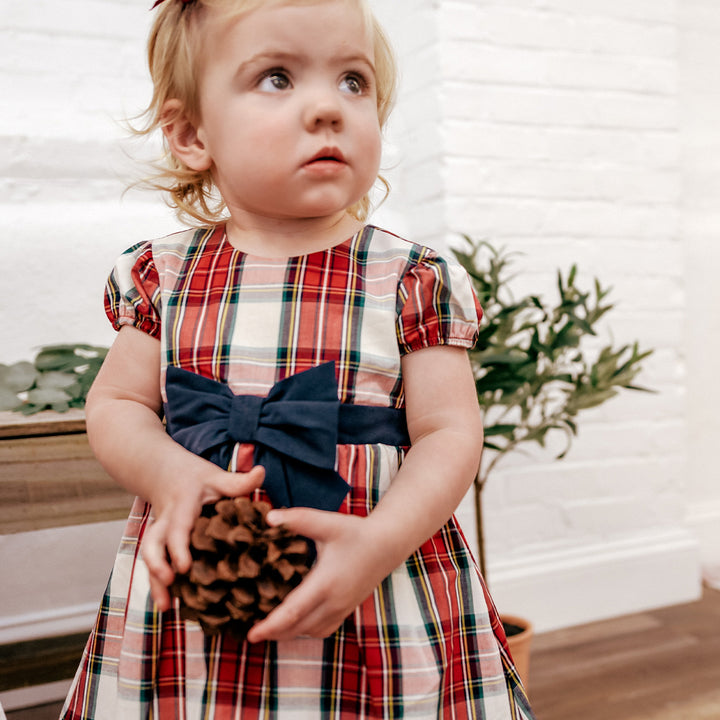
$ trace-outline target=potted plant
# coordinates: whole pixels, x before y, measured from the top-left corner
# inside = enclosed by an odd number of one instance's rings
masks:
[[[653,351],[641,351],[636,343],[615,348],[611,343],[598,348],[598,342],[588,343],[589,338],[597,338],[596,325],[614,306],[606,301],[609,291],[596,278],[592,292],[577,287],[577,268],[574,264],[567,274],[557,273],[558,296],[556,302],[549,302],[532,293],[515,298],[510,290],[512,254],[485,241],[476,241],[465,235],[465,247],[453,252],[470,276],[484,311],[484,319],[476,345],[470,353],[478,400],[484,414],[484,447],[483,460],[474,485],[475,510],[478,539],[478,560],[484,576],[487,570],[482,517],[482,492],[492,471],[505,456],[532,442],[544,448],[549,434],[559,432],[564,434],[567,443],[557,459],[565,457],[578,430],[577,417],[582,410],[598,406],[614,397],[620,389],[647,390],[634,384],[643,360]],[[532,625],[520,618],[505,616],[503,620],[520,674],[526,682]],[[527,647],[516,647],[523,642]]]

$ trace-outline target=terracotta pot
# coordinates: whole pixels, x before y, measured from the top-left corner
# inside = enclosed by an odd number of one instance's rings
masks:
[[[524,618],[516,616],[502,614],[501,618],[507,637],[508,645],[518,673],[526,689],[528,688],[531,643],[534,632],[533,627],[531,622]]]

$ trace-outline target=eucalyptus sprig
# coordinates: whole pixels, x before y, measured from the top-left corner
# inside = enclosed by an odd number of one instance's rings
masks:
[[[64,413],[71,408],[83,408],[89,389],[108,351],[106,347],[83,344],[46,345],[40,349],[33,362],[23,361],[10,365],[0,364],[0,411],[15,411],[30,415],[46,409]]]

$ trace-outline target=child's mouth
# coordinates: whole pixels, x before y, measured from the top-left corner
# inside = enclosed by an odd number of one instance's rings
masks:
[[[320,178],[334,178],[347,167],[344,157],[340,151],[335,149],[324,149],[306,162],[304,166],[305,171],[311,175]]]
[[[327,163],[344,164],[345,160],[342,154],[338,149],[332,148],[323,148],[319,153],[309,160],[308,165],[325,164]]]

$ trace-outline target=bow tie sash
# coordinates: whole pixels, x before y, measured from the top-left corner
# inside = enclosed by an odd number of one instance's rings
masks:
[[[391,408],[341,404],[338,399],[334,363],[330,362],[281,380],[273,386],[266,397],[233,394],[227,385],[173,366],[167,367],[166,382],[167,401],[165,408],[168,433],[182,446],[223,468],[229,467],[236,442],[255,444],[254,462],[265,467],[266,477],[263,487],[275,507],[304,506],[333,511],[339,509],[350,487],[335,469],[336,445],[341,444],[383,443],[397,445],[409,445],[404,411]]]

